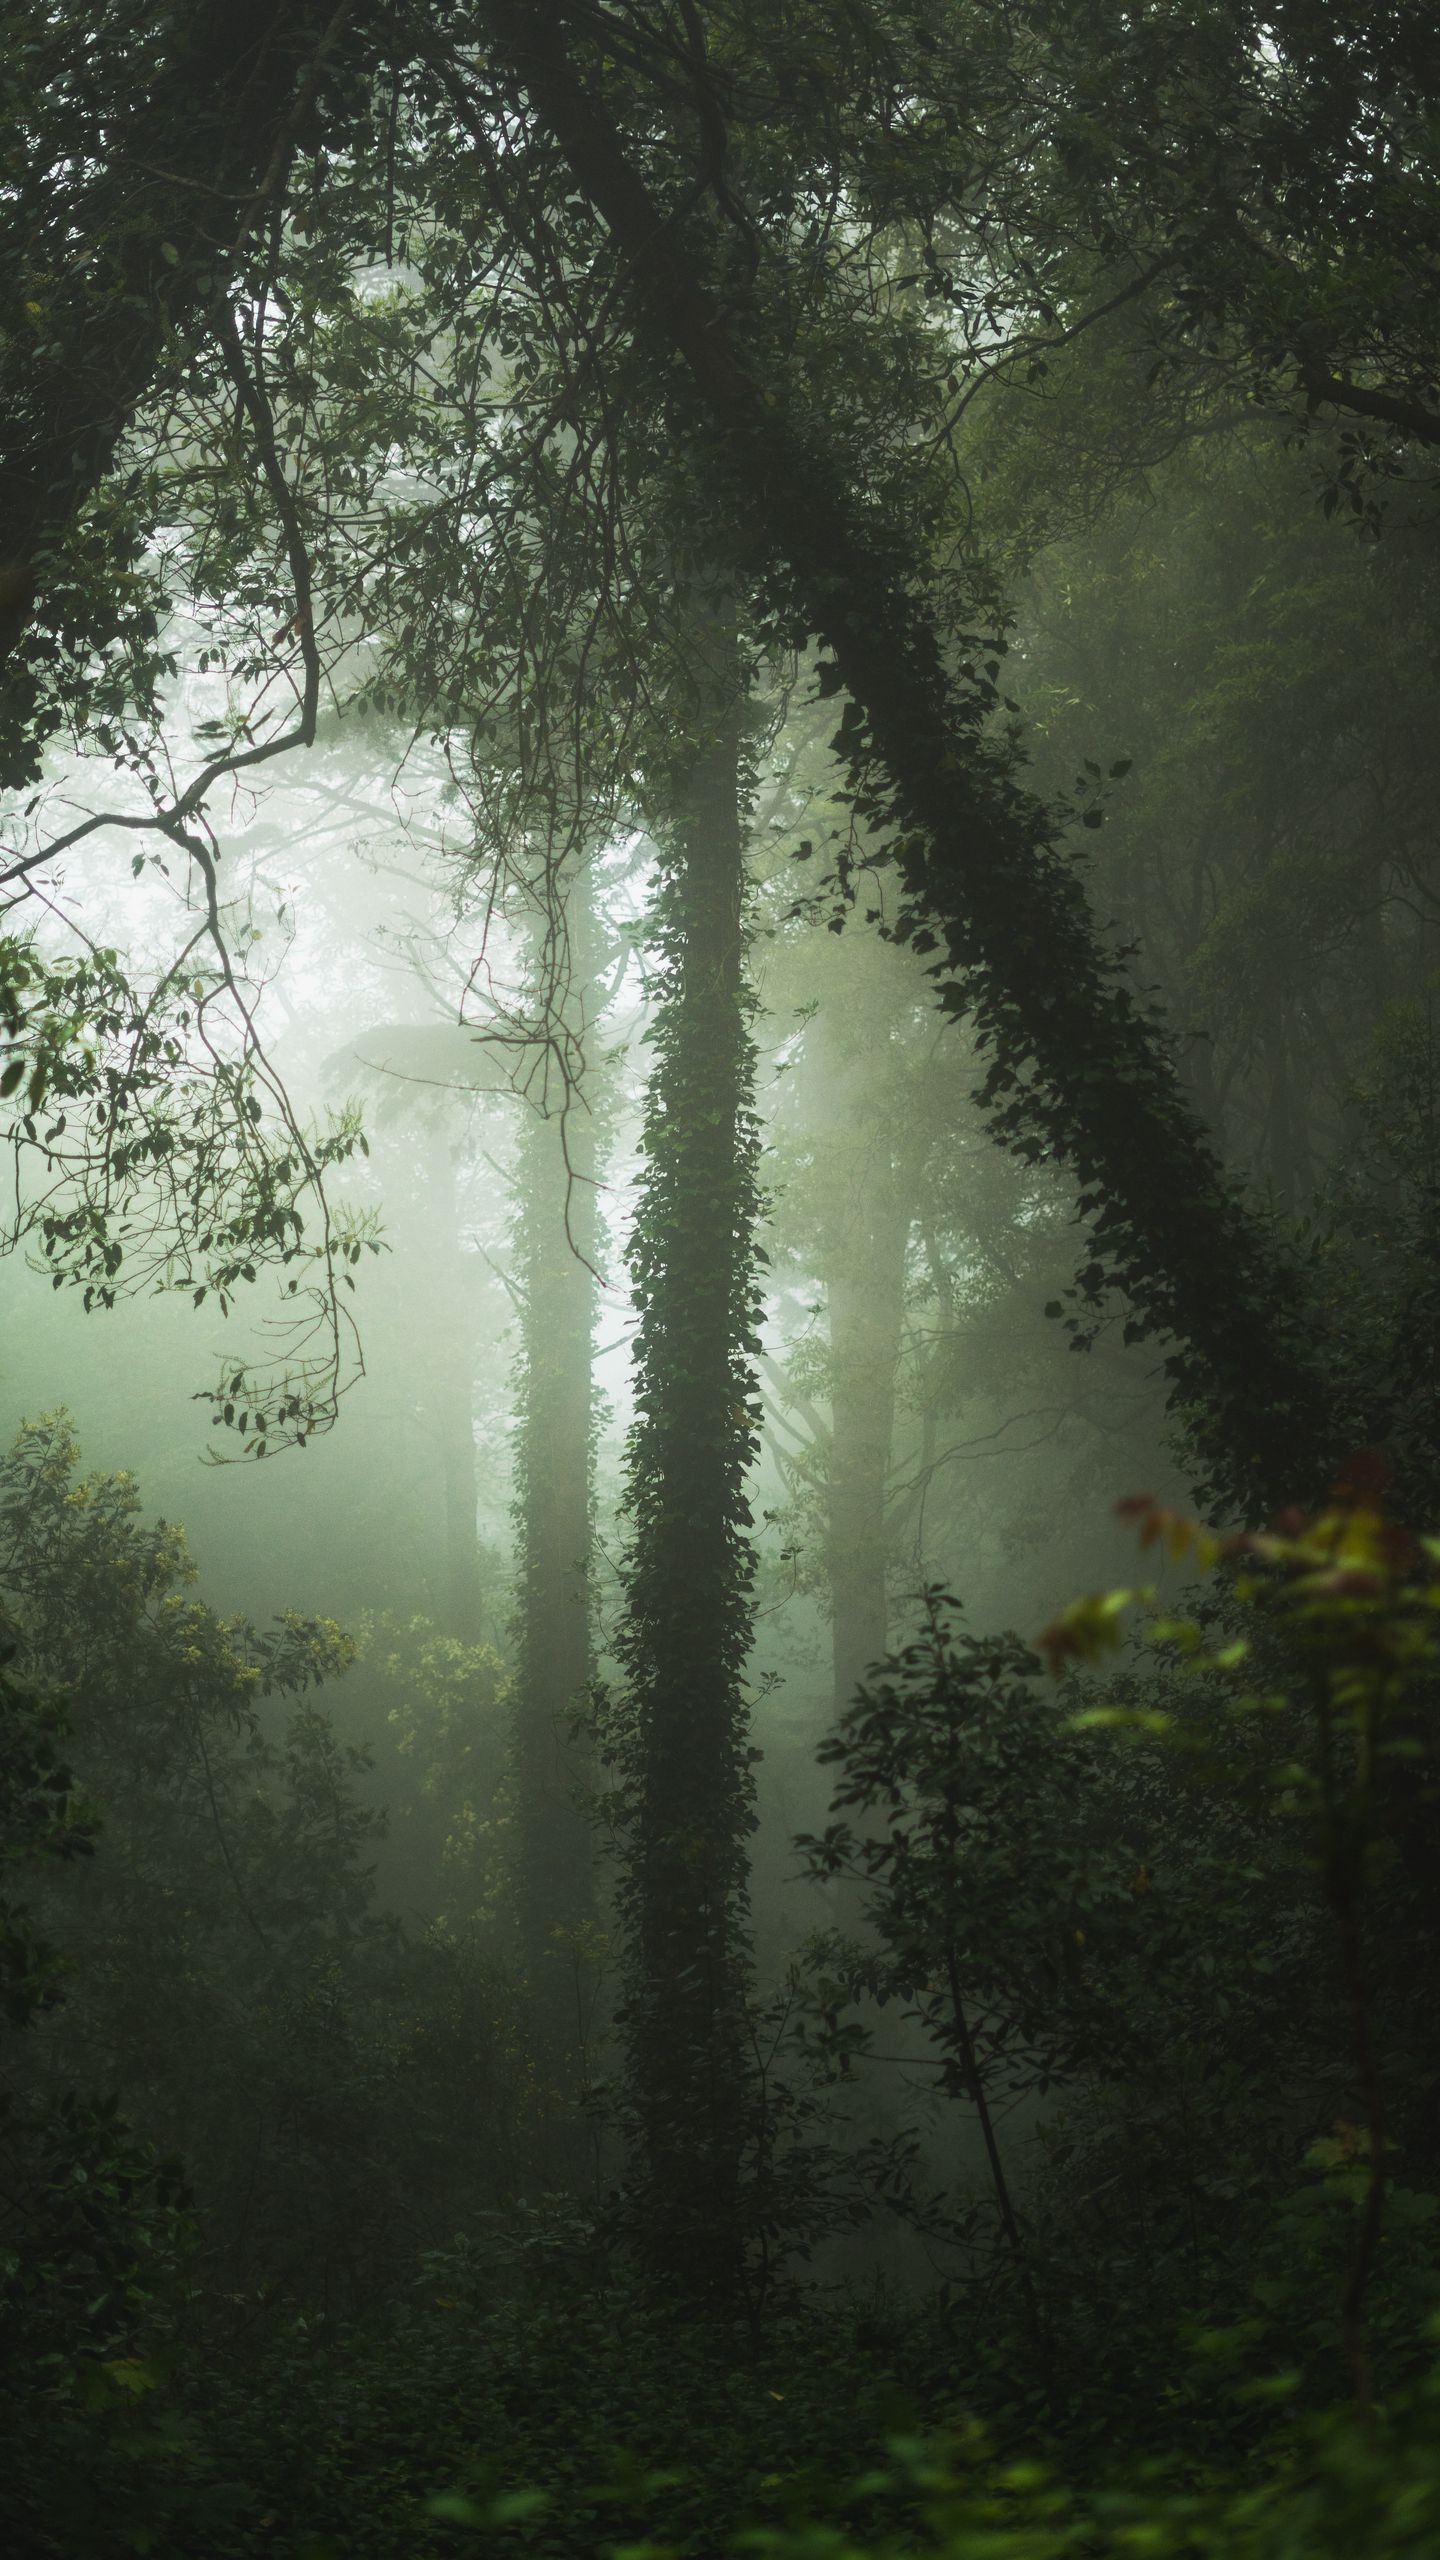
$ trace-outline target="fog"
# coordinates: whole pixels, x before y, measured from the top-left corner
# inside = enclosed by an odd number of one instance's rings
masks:
[[[0,2345],[45,2421],[12,2503],[25,2560],[448,2549],[453,2530],[577,2560],[814,2559],[805,2534],[1009,2558],[1053,2475],[1101,2501],[1116,2457],[1155,2550],[1271,2463],[1287,2412],[1371,2496],[1375,2428],[1425,2390],[1440,2145],[1427,1986],[1436,1942],[1436,862],[1432,72],[1385,12],[532,9],[34,13],[15,56],[0,338]]]

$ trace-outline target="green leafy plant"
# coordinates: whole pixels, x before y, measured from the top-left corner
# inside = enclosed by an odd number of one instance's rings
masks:
[[[1150,1707],[1121,1703],[1084,1710],[1081,1725],[1137,1731],[1178,1751],[1203,1753],[1222,1784],[1234,1765],[1301,1829],[1321,1896],[1333,1919],[1348,2026],[1350,2074],[1360,2118],[1349,2151],[1358,2163],[1357,2209],[1338,2315],[1356,2403],[1368,2410],[1374,2390],[1365,2330],[1366,2299],[1381,2239],[1389,2171],[1386,2094],[1376,2048],[1374,1951],[1364,1929],[1367,1891],[1384,1848],[1386,1797],[1428,1766],[1427,1730],[1440,1644],[1440,1540],[1414,1535],[1384,1509],[1384,1462],[1366,1453],[1352,1461],[1327,1504],[1312,1514],[1286,1511],[1269,1531],[1224,1537],[1145,1497],[1120,1506],[1138,1528],[1141,1544],[1209,1572],[1223,1571],[1237,1619],[1219,1642],[1198,1617],[1151,1615],[1149,1638],[1175,1655],[1188,1678],[1219,1687],[1221,1727]],[[1040,1641],[1053,1670],[1096,1660],[1119,1645],[1128,1611],[1156,1604],[1154,1587],[1092,1595],[1063,1610]],[[1256,1734],[1259,1750],[1219,1750],[1226,1726],[1233,1737]]]

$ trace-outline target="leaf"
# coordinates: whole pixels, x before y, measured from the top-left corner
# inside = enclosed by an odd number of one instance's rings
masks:
[[[1092,1662],[1119,1648],[1123,1638],[1122,1617],[1136,1602],[1153,1602],[1154,1590],[1147,1587],[1089,1594],[1065,1607],[1036,1639],[1036,1649],[1056,1677],[1069,1662]]]
[[[482,2527],[486,2520],[485,2512],[470,2499],[459,2493],[439,2493],[426,2501],[426,2512],[436,2519],[473,2528]]]
[[[158,2387],[159,2377],[152,2367],[140,2359],[131,2357],[108,2360],[102,2364],[102,2370],[115,2387],[127,2395],[137,2399],[146,2395]]]

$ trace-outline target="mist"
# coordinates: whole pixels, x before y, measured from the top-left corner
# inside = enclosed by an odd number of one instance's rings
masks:
[[[34,14],[8,104],[0,859],[0,1718],[2,1729],[0,2356],[21,2427],[0,2510],[22,2555],[444,2554],[468,2537],[549,2554],[997,2552],[1396,2552],[1434,2521],[1436,1706],[1436,597],[1431,44],[1406,10],[1177,13],[522,8],[286,10]]]

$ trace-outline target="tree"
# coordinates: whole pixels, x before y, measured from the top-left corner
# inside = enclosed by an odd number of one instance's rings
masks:
[[[1031,325],[1089,334],[1166,274],[1189,293],[1217,272],[1175,179],[1184,121],[1168,113],[1165,165],[1145,196],[1144,111],[1166,88],[1167,10],[1148,12],[1125,61],[1122,185],[1082,130],[1098,60],[1046,18],[1033,54],[999,48],[983,101],[981,161],[962,167],[946,36],[984,65],[986,12],[850,13],[841,62],[864,67],[853,106],[828,71],[807,75],[793,24],[718,11],[674,41],[663,21],[487,0],[483,51],[406,19],[412,80],[384,156],[352,148],[366,112],[357,87],[315,124],[309,197],[259,243],[243,287],[206,303],[173,411],[136,410],[137,512],[172,539],[172,592],[203,598],[231,684],[215,753],[171,793],[148,709],[96,743],[125,759],[152,803],[134,813],[193,861],[227,992],[211,798],[264,757],[314,740],[327,677],[356,709],[396,708],[433,739],[477,811],[497,875],[539,849],[548,883],[577,845],[631,822],[657,784],[669,698],[654,669],[682,652],[670,603],[676,517],[775,661],[818,640],[821,697],[846,695],[837,735],[850,835],[835,864],[840,898],[888,861],[902,888],[893,930],[933,966],[943,1010],[974,1020],[993,1130],[1021,1161],[1067,1163],[1093,1231],[1072,1319],[1082,1335],[1116,1294],[1133,1335],[1158,1340],[1200,1473],[1241,1511],[1319,1485],[1336,1445],[1321,1320],[1270,1228],[1227,1176],[1122,956],[1097,927],[1057,815],[1025,788],[1000,693],[1002,614],[963,526],[952,402],[981,378],[1000,312],[1016,367]],[[669,1011],[649,1133],[651,1181],[635,1264],[643,1318],[628,1635],[637,2105],[661,2248],[717,2280],[736,2227],[734,2078],[744,1790],[738,1680],[749,1606],[741,1476],[748,1445],[753,1148],[732,908],[740,893],[733,769],[703,733],[666,900]],[[1017,206],[1041,173],[1045,215],[1070,235],[1085,204],[1105,238],[1031,280]],[[679,2225],[677,2126],[715,2145],[718,2239]],[[1215,309],[1234,379],[1264,336],[1263,254]],[[1248,17],[1221,25],[1249,48],[1235,83],[1210,82],[1233,152],[1270,77]],[[703,1668],[689,1754],[678,1743],[684,1647]],[[980,184],[986,212],[952,254],[937,235]],[[89,818],[11,866],[16,884],[91,826]],[[1304,228],[1311,249],[1338,230],[1323,204]],[[1150,215],[1161,241],[1137,266],[1132,245]],[[704,2064],[706,2104],[675,2102]],[[929,156],[929,215],[912,159]]]
[[[594,1334],[600,1231],[597,1188],[603,1159],[599,1071],[593,1054],[597,926],[594,876],[584,867],[569,882],[560,917],[566,945],[562,970],[552,971],[540,953],[540,993],[549,979],[572,1054],[559,1060],[548,1047],[527,1084],[517,1165],[516,1278],[520,1323],[515,1430],[518,1528],[515,1691],[512,1731],[517,1842],[515,1888],[522,1949],[555,2042],[572,2063],[584,2029],[582,1933],[594,1923],[594,1840],[581,1792],[594,1777],[580,1739],[594,1674],[590,1580],[594,1522]]]
[[[956,1013],[972,1010],[991,1061],[985,1087],[995,1132],[1024,1153],[1052,1152],[1074,1164],[1095,1227],[1081,1291],[1092,1303],[1120,1289],[1139,1328],[1175,1339],[1167,1370],[1229,1498],[1252,1508],[1321,1478],[1334,1449],[1315,1347],[1295,1322],[1295,1281],[1226,1180],[1155,1031],[1097,939],[1076,874],[1058,855],[1052,823],[986,750],[983,726],[995,700],[995,679],[970,667],[957,683],[916,585],[920,572],[898,527],[873,527],[821,441],[762,391],[762,346],[750,351],[575,73],[566,13],[516,13],[495,0],[486,13],[528,97],[624,255],[637,314],[689,372],[711,430],[732,531],[779,575],[780,612],[822,637],[851,705],[842,732],[859,813],[892,836],[912,942],[944,945],[942,1001]],[[1228,1275],[1223,1294],[1209,1283],[1216,1266]]]
[[[148,6],[97,24],[92,12],[25,8],[15,26],[7,114],[5,426],[0,444],[0,662],[7,669],[0,777],[12,789],[36,778],[40,742],[58,726],[123,703],[129,683],[151,692],[166,668],[133,505],[144,479],[123,471],[102,491],[136,407],[178,353],[183,367],[198,328],[285,214],[296,161],[335,112],[353,113],[374,59],[374,27],[387,13],[355,0],[270,0],[239,12],[224,0],[198,0],[180,12]],[[124,669],[118,684],[104,653],[119,644]]]
[[[761,377],[786,381],[818,341],[786,319],[777,336],[740,275],[733,324],[717,303],[736,237],[731,188],[714,238],[697,217],[683,245],[664,207],[588,104],[567,49],[589,39],[563,12],[505,11],[490,13],[498,50],[483,70],[441,43],[418,85],[440,184],[486,273],[505,274],[518,254],[541,285],[514,344],[516,377],[559,399],[530,449],[514,448],[516,569],[543,504],[575,518],[585,485],[553,443],[562,420],[616,491],[615,437],[577,399],[569,273],[587,229],[556,180],[556,143],[613,236],[649,355],[643,373],[677,394],[676,352],[700,393],[687,421],[707,461],[722,549],[764,569],[781,628],[819,631],[852,700],[844,740],[862,810],[893,843],[914,934],[942,942],[946,1003],[961,1011],[976,997],[997,1130],[1009,1143],[1071,1159],[1098,1224],[1081,1294],[1090,1304],[1120,1288],[1138,1325],[1173,1341],[1175,1392],[1236,1500],[1258,1501],[1295,1476],[1323,1472],[1329,1430],[1314,1357],[1293,1315],[1294,1281],[1229,1191],[1154,1031],[1097,938],[1047,817],[1018,787],[987,733],[996,690],[975,652],[968,678],[953,675],[924,595],[932,580],[922,541],[894,512],[919,483],[899,457],[882,508],[855,487],[856,454],[788,394],[766,401]],[[254,435],[281,532],[276,571],[299,543],[307,591],[334,572],[330,649],[340,635],[339,598],[375,589],[329,499],[275,481],[275,401],[312,413],[317,395],[312,323],[279,333],[259,377],[254,348],[223,326],[210,367]],[[474,636],[455,653],[453,626],[424,611],[417,574],[451,524],[445,505],[405,544],[418,581],[400,623],[435,706],[487,661]],[[683,190],[691,144],[652,53],[625,54],[631,116]],[[575,646],[575,615],[542,599],[525,681],[528,720],[537,669]],[[383,210],[369,175],[330,194],[338,238],[373,238]],[[521,151],[497,151],[498,121],[523,97],[535,111]],[[609,522],[597,530],[610,616],[624,578]],[[875,114],[894,70],[882,35],[862,106]],[[905,333],[869,314],[876,350],[905,357]],[[486,395],[464,395],[481,449],[491,444]],[[382,478],[379,450],[356,473],[343,463],[357,494]],[[553,793],[557,768],[541,746],[526,772]],[[1231,1277],[1224,1303],[1196,1275],[1219,1264]],[[855,145],[847,126],[834,184],[843,193]],[[823,336],[827,287],[823,267],[809,306]],[[705,110],[704,64],[695,57],[687,94]],[[307,701],[320,665],[300,634]],[[401,391],[394,345],[380,411]],[[394,611],[395,561],[388,555],[379,579]],[[334,287],[311,256],[309,291]],[[784,223],[784,187],[762,209]]]
[[[363,2302],[417,2244],[444,2237],[460,2193],[498,2188],[514,2155],[499,2056],[512,2031],[492,1969],[439,1940],[411,1942],[376,1904],[373,1863],[384,1820],[361,1794],[366,1764],[307,1692],[348,1668],[354,1647],[334,1624],[288,1615],[269,1629],[219,1617],[190,1591],[196,1572],[179,1529],[144,1517],[133,1478],[81,1475],[73,1434],[58,1417],[25,1429],[0,1468],[0,1586],[18,1641],[17,1669],[68,1694],[68,1752],[105,1817],[104,1844],[82,1897],[62,1865],[36,1883],[35,1912],[71,1965],[71,1996],[30,2042],[24,2082],[36,2102],[56,2104],[68,2086],[115,2090],[141,2133],[185,2158],[202,2209],[206,2265],[222,2293],[274,2283],[310,2303]]]
[[[132,2359],[191,2238],[187,2192],[179,2164],[132,2137],[113,2096],[96,2098],[73,2086],[38,2091],[24,2030],[34,2030],[59,2009],[65,1994],[64,1958],[40,1930],[36,1909],[8,1891],[11,1870],[34,1877],[92,1855],[100,1828],[68,1765],[63,1703],[29,1680],[8,1614],[0,1619],[0,1866],[7,1888],[0,1898],[0,2000],[6,2021],[0,2044],[0,2366],[7,2402],[36,2421],[24,2449],[13,2446],[0,2489],[0,2518],[20,2548],[58,2552],[69,2529],[87,2532],[90,2484],[110,2469],[104,2425],[94,2414],[117,2358]],[[112,2477],[100,2494],[111,2513],[128,2502]]]
[[[694,697],[686,719],[688,750],[657,783],[661,866],[654,930],[663,968],[643,1144],[646,1162],[629,1261],[640,1320],[635,1344],[636,1414],[628,1454],[629,1555],[619,1652],[626,1683],[620,1728],[609,1744],[620,1764],[624,1837],[620,1906],[630,1936],[624,2004],[639,2246],[660,2273],[721,2297],[740,2283],[743,2234],[741,2179],[749,2074],[746,2047],[746,1837],[752,1824],[743,1677],[751,1629],[752,1552],[745,1478],[756,1451],[756,1129],[744,953],[743,696],[732,599],[690,589]]]

